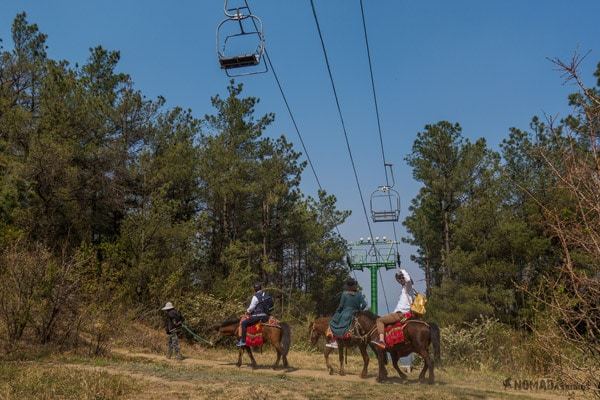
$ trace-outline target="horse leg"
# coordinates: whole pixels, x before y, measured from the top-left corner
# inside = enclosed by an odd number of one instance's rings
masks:
[[[283,355],[282,358],[283,362],[283,366],[284,368],[288,368],[289,366],[288,360],[287,359],[287,355]]]
[[[244,350],[245,349],[241,348],[240,347],[239,352],[238,360],[236,364],[237,367],[241,367],[242,363],[242,359]]]
[[[345,375],[344,366],[344,343],[343,345],[341,341],[338,341],[338,350],[339,354],[340,368],[339,372],[341,376],[344,376]]]
[[[277,358],[275,364],[273,365],[273,369],[278,369],[279,367],[280,360],[283,352],[280,342],[274,340],[272,343],[277,353]],[[284,359],[284,364],[286,363]]]
[[[329,347],[325,347],[324,354],[326,365],[327,368],[330,375],[333,375],[334,371],[332,366],[330,365],[329,358],[330,353],[334,350],[333,349]]]
[[[387,370],[385,366],[385,358],[387,355],[386,351],[380,350],[382,349],[377,349],[376,352],[378,363],[378,375],[376,379],[377,382],[383,382],[387,377]]]
[[[248,353],[249,356],[251,360],[251,365],[252,369],[256,369],[257,367],[257,363],[254,357],[251,349],[249,348],[251,347],[246,346],[245,348]]]
[[[419,376],[419,382],[421,383],[425,383],[425,375],[427,370],[429,369],[429,376],[428,383],[432,385],[434,381],[433,364],[429,355],[429,353],[427,349],[425,349],[421,351],[420,350],[419,355],[423,358],[424,362],[424,366]]]
[[[367,378],[368,373],[366,372],[368,371],[369,357],[367,351],[366,344],[360,344],[359,347],[363,360],[363,369],[360,376],[362,378]]]
[[[398,352],[392,351],[391,354],[393,366],[394,368],[397,372],[402,380],[406,380],[407,379],[407,375],[403,373],[400,369],[398,365],[399,357],[400,359]]]

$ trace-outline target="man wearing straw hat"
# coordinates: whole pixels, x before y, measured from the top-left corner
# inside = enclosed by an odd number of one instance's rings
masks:
[[[174,307],[171,302],[167,302],[161,310],[165,312],[166,316],[165,321],[165,329],[168,336],[168,347],[167,358],[171,358],[174,353],[177,360],[182,360],[183,358],[180,353],[179,343],[178,338],[178,333],[179,333],[184,320],[181,314]]]

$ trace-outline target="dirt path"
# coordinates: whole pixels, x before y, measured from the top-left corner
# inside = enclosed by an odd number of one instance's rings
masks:
[[[124,349],[113,349],[112,352],[127,359],[143,359],[158,363],[167,363],[177,368],[182,368],[196,366],[219,370],[232,371],[227,375],[235,375],[237,371],[246,374],[256,374],[284,378],[296,378],[314,381],[325,381],[340,382],[364,385],[371,385],[378,387],[391,385],[381,385],[376,382],[372,369],[369,378],[363,379],[353,374],[342,376],[335,374],[330,376],[325,370],[305,369],[307,368],[298,369],[294,368],[274,370],[270,367],[261,367],[254,369],[246,365],[238,368],[234,362],[194,357],[189,357],[182,361],[166,360],[164,356],[156,354],[129,351]],[[519,398],[542,399],[565,399],[565,395],[548,392],[517,391],[513,390],[507,391],[502,389],[500,381],[497,388],[491,387],[483,387],[477,383],[470,384],[464,381],[458,382],[443,382],[432,386],[426,385],[403,385],[396,377],[389,380],[404,387],[430,389],[426,391],[440,389],[444,392],[461,391],[473,392],[473,398]],[[112,372],[125,374],[140,379],[167,386],[173,386],[173,382],[162,378],[152,377],[137,372],[132,373],[121,368],[113,368]],[[177,380],[177,385],[182,385],[192,390],[199,387],[199,383]]]
[[[127,357],[138,357],[163,362],[169,362],[175,364],[190,365],[194,365],[244,371],[263,374],[278,376],[284,375],[292,377],[310,378],[317,379],[325,379],[348,382],[373,384],[377,384],[372,373],[369,378],[363,379],[358,376],[350,374],[344,376],[336,375],[329,375],[326,371],[322,371],[310,369],[300,369],[296,368],[282,369],[275,370],[269,366],[259,366],[256,370],[247,365],[237,367],[234,362],[230,362],[195,358],[189,357],[182,361],[166,360],[164,356],[155,354],[147,353],[132,352],[121,349],[113,349],[112,352]]]

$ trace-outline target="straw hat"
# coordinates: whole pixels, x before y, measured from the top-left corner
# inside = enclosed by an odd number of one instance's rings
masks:
[[[174,308],[171,302],[167,302],[163,308],[161,310],[165,311],[170,310]]]

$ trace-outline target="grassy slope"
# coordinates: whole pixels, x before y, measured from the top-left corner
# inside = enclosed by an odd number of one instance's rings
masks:
[[[394,378],[385,384],[375,384],[376,362],[372,359],[368,379],[362,380],[358,377],[362,363],[360,356],[350,353],[345,377],[327,375],[322,354],[317,352],[291,351],[289,359],[293,369],[273,371],[270,367],[274,360],[274,354],[269,348],[255,356],[262,367],[254,371],[245,365],[238,369],[234,364],[237,359],[237,351],[233,349],[205,349],[198,346],[183,345],[183,351],[188,358],[182,362],[166,360],[161,353],[165,343],[165,337],[159,332],[145,330],[134,332],[133,336],[115,341],[111,357],[91,359],[74,355],[44,356],[31,361],[7,361],[0,363],[0,399],[181,399],[222,399],[377,399],[408,398],[421,399],[550,398],[561,398],[560,393],[538,392],[519,392],[503,389],[503,376],[492,373],[473,372],[451,368],[436,371],[436,384],[432,386],[417,384],[418,371],[412,371],[406,384]],[[331,361],[337,366],[337,354],[332,354]]]

